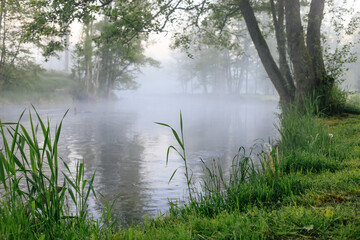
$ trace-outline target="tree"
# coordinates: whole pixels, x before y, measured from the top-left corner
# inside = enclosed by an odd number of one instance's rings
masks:
[[[2,0],[0,4],[0,89],[13,83],[15,76],[18,72],[17,70],[26,68],[29,66],[30,56],[29,46],[34,42],[26,38],[26,32],[24,29],[25,24],[32,18],[33,14],[32,10],[29,6],[29,1],[25,0],[10,1]]]
[[[327,103],[334,86],[335,80],[326,68],[324,62],[321,29],[326,0],[303,1],[297,0],[274,0],[264,1],[236,0],[214,1],[203,0],[201,1],[176,1],[177,9],[187,13],[186,17],[187,22],[182,33],[177,33],[176,37],[178,44],[186,47],[193,38],[187,29],[191,26],[197,27],[196,36],[211,38],[212,44],[231,49],[241,47],[236,43],[243,33],[234,30],[234,26],[243,21],[246,27],[263,65],[269,77],[280,96],[281,102],[284,104],[293,102],[297,99],[301,102],[310,97],[318,98],[323,103]],[[269,27],[267,23],[271,23],[270,28],[274,28],[279,56],[276,60],[264,36],[269,34]],[[259,16],[263,13],[267,13],[272,17],[262,20]],[[305,31],[303,19],[306,19],[307,26]],[[304,15],[304,8],[309,9],[308,13]],[[328,107],[323,104],[324,108]]]
[[[77,45],[74,57],[76,62],[73,71],[74,75],[85,85],[85,97],[90,97],[101,96],[106,98],[110,97],[112,89],[132,89],[137,88],[138,84],[134,81],[136,73],[140,72],[140,67],[146,64],[157,66],[158,64],[155,60],[146,57],[143,53],[144,52],[143,43],[147,38],[147,34],[142,33],[140,23],[138,32],[133,29],[131,30],[130,24],[135,26],[139,16],[145,17],[143,10],[149,6],[147,2],[138,3],[130,2],[114,1],[98,13],[97,19],[89,14],[82,18],[83,24],[83,34],[82,41]],[[121,31],[129,32],[126,38]],[[131,13],[125,11],[132,9]],[[136,11],[141,12],[136,15]]]
[[[250,39],[245,38],[243,43],[246,51],[241,55],[235,54],[227,49],[223,49],[221,50],[209,45],[204,45],[198,46],[200,49],[194,46],[190,51],[194,54],[193,58],[189,58],[185,53],[180,52],[173,58],[177,59],[178,74],[184,93],[190,87],[190,91],[196,90],[204,93],[223,94],[229,94],[238,95],[243,93],[247,94],[254,93],[265,93],[270,94],[270,91],[264,91],[264,89],[256,88],[259,86],[264,86],[264,81],[268,80],[264,76],[260,76],[264,71],[258,58],[250,56],[253,55],[248,47]],[[250,79],[252,79],[251,84]]]
[[[50,36],[54,37],[44,45],[44,56],[50,56],[60,50],[63,50],[66,45],[66,36],[69,34],[70,24],[77,20],[81,22],[85,22],[92,18],[105,16],[111,21],[116,23],[111,34],[115,38],[121,39],[124,42],[128,42],[140,35],[143,37],[151,31],[159,31],[160,23],[155,20],[154,11],[154,3],[150,0],[145,1],[141,0],[126,1],[122,0],[52,0],[47,1],[39,0],[30,0],[30,6],[34,9],[35,13],[31,21],[27,24],[25,28],[28,38],[39,40]]]
[[[0,88],[11,82],[17,84],[21,82],[20,77],[13,74],[23,66],[32,54],[28,49],[36,47],[42,49],[43,56],[47,58],[69,47],[70,24],[77,20],[84,25],[84,40],[76,46],[75,55],[77,59],[74,74],[84,84],[86,97],[93,97],[100,94],[109,97],[113,88],[134,88],[138,85],[134,82],[135,73],[140,72],[140,66],[149,63],[157,66],[157,62],[143,55],[143,44],[147,39],[150,31],[158,31],[160,24],[153,14],[155,4],[151,1],[135,0],[131,1],[115,0],[51,0],[47,1],[39,0],[1,0],[0,5]]]
[[[193,0],[115,1],[111,0],[105,1],[90,0],[84,1],[70,0],[66,1],[62,0],[41,1],[31,0],[31,4],[37,9],[34,19],[27,27],[29,38],[36,38],[37,36],[54,34],[61,37],[66,36],[69,24],[75,19],[81,19],[89,14],[95,15],[101,12],[116,22],[107,36],[112,39],[120,39],[124,43],[140,36],[144,37],[150,32],[158,32],[163,30],[167,23],[181,23],[177,26],[184,26],[185,32],[189,29],[198,29],[194,32],[182,33],[176,33],[177,42],[187,48],[190,42],[199,37],[211,44],[234,51],[239,51],[240,45],[237,41],[245,34],[233,26],[245,25],[263,65],[269,77],[277,91],[283,104],[294,102],[297,98],[301,102],[310,97],[319,98],[325,108],[333,90],[335,80],[324,64],[323,49],[321,38],[321,29],[326,3],[331,3],[333,0],[259,0],[255,1],[245,0]],[[265,37],[270,33],[269,29],[274,29],[279,56],[277,61],[274,56]],[[44,54],[49,54],[63,45],[61,41],[50,41]],[[304,6],[310,10],[306,15],[303,9]],[[306,32],[303,23],[307,23]],[[185,19],[187,23],[180,22]],[[272,17],[266,17],[265,13]]]
[[[99,23],[100,37],[96,43],[97,47],[96,56],[98,57],[99,65],[99,74],[102,78],[99,82],[99,88],[100,94],[106,97],[109,97],[112,89],[136,89],[139,85],[134,81],[136,73],[140,72],[140,67],[149,64],[154,66],[158,66],[158,62],[144,55],[144,50],[141,37],[138,37],[128,42],[124,43],[123,39],[112,37],[113,28],[116,27],[117,22],[111,23],[104,21]]]

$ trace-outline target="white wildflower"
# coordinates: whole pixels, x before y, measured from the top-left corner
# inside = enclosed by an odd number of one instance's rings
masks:
[[[333,134],[329,133],[331,134],[329,134],[327,135],[331,138],[329,139],[333,138]]]
[[[272,152],[272,147],[269,143],[265,143],[264,145],[265,149],[265,152],[270,153]]]

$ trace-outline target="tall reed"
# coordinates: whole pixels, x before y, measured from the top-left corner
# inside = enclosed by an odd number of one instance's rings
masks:
[[[55,133],[51,135],[51,129],[49,120],[43,121],[35,108],[33,108],[38,122],[36,125],[31,112],[29,109],[30,125],[30,129],[27,129],[20,123],[25,111],[21,115],[19,119],[16,123],[5,123],[0,121],[0,133],[2,138],[3,146],[0,150],[0,187],[1,191],[0,200],[1,214],[4,219],[16,218],[20,208],[23,209],[27,219],[33,224],[30,224],[34,231],[43,232],[52,239],[54,235],[51,230],[58,224],[78,223],[87,221],[87,202],[91,193],[95,194],[93,185],[95,172],[90,180],[85,180],[84,162],[78,162],[74,170],[76,175],[72,176],[72,172],[67,163],[58,156],[58,146],[63,120],[67,113],[65,113],[62,119],[55,129]],[[70,214],[69,205],[75,206],[75,214]],[[43,141],[39,141],[38,133],[42,135]],[[61,170],[61,162],[64,166],[64,170]]]
[[[168,164],[170,150],[174,150],[180,156],[184,163],[185,174],[188,190],[188,192],[190,200],[191,200],[193,196],[192,193],[193,190],[192,185],[192,174],[191,170],[188,166],[187,162],[184,137],[183,124],[182,114],[180,111],[180,137],[176,130],[172,127],[167,124],[158,122],[155,122],[156,124],[164,126],[171,129],[172,133],[180,147],[180,149],[179,149],[172,145],[168,147],[167,151],[166,160],[166,164]],[[171,181],[179,168],[177,168],[170,177],[169,182]]]
[[[202,160],[207,177],[200,180],[201,189],[195,190],[192,178],[187,174],[191,171],[188,166],[185,151],[182,116],[180,112],[180,136],[173,127],[163,123],[157,123],[171,129],[172,133],[180,146],[181,151],[174,146],[170,146],[167,151],[166,163],[169,159],[169,151],[172,149],[176,151],[183,160],[190,199],[188,203],[183,207],[173,203],[170,204],[170,213],[174,215],[181,215],[186,217],[189,213],[193,213],[203,216],[213,216],[223,211],[245,210],[248,205],[255,204],[271,204],[276,203],[280,199],[294,192],[302,191],[299,181],[295,178],[289,178],[282,176],[279,167],[279,155],[275,149],[267,152],[261,151],[256,154],[251,151],[247,154],[244,147],[240,147],[237,154],[233,159],[231,168],[229,172],[225,173],[221,167],[215,160],[211,166],[207,166]],[[170,178],[170,181],[176,172],[176,170]]]
[[[213,216],[223,211],[245,210],[249,205],[257,205],[274,207],[278,202],[291,195],[303,193],[306,183],[298,178],[296,172],[320,172],[324,170],[334,171],[340,167],[340,158],[335,149],[339,148],[333,134],[329,133],[317,118],[317,105],[308,101],[306,106],[290,106],[287,111],[279,115],[280,123],[277,128],[281,137],[275,148],[266,143],[261,151],[256,154],[252,151],[246,153],[245,148],[241,147],[233,159],[231,169],[226,173],[215,161],[210,167],[203,163],[207,178],[200,179],[201,191],[194,191],[193,184],[188,176],[189,170],[185,153],[185,147],[183,139],[183,126],[182,117],[180,113],[180,137],[174,128],[166,124],[159,123],[169,128],[180,146],[181,151],[173,146],[168,147],[166,163],[169,159],[169,150],[174,149],[184,161],[189,194],[191,197],[186,205],[182,207],[172,203],[170,210],[171,214],[187,216],[190,212],[198,215]],[[175,171],[170,180],[174,177]]]
[[[296,104],[292,105],[285,111],[279,115],[279,122],[276,127],[280,135],[279,144],[278,144],[282,161],[281,160],[282,169],[287,172],[294,171],[304,171],[319,172],[326,169],[333,171],[339,168],[341,157],[338,156],[337,152],[337,148],[331,148],[331,144],[333,144],[337,137],[327,131],[327,127],[319,119],[318,107],[316,102],[305,101],[306,107],[300,107]]]

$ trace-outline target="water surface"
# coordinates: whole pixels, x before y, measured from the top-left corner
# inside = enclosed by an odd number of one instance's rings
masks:
[[[129,96],[118,101],[99,103],[81,103],[69,105],[37,106],[40,116],[48,117],[53,125],[59,122],[66,110],[70,110],[63,123],[59,153],[65,161],[74,166],[76,161],[84,159],[88,179],[96,169],[95,188],[105,196],[108,201],[116,200],[114,207],[115,216],[124,224],[141,221],[145,215],[157,215],[165,212],[168,208],[168,199],[182,199],[186,193],[186,182],[181,168],[170,184],[168,184],[169,179],[175,169],[182,165],[182,160],[175,154],[171,154],[168,166],[166,166],[166,152],[169,145],[177,146],[170,130],[153,122],[164,122],[179,130],[179,112],[182,111],[184,124],[185,142],[189,164],[196,178],[203,176],[202,166],[200,158],[209,163],[215,158],[226,169],[231,165],[231,161],[240,146],[251,147],[256,139],[262,139],[268,142],[268,138],[275,135],[274,122],[276,118],[277,103],[273,101],[248,100],[233,98],[215,98],[190,96],[180,97]],[[5,121],[13,121],[17,119],[24,107],[4,107],[0,108],[0,120]],[[99,214],[98,209],[104,204],[102,199],[91,199],[92,212],[97,218]],[[29,115],[25,115],[23,121],[25,125]]]

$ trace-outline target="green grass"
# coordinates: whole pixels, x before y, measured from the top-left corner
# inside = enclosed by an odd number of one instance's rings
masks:
[[[21,103],[51,103],[68,102],[72,102],[74,97],[76,97],[80,92],[81,88],[77,82],[72,79],[70,75],[65,73],[52,71],[40,72],[35,75],[28,76],[23,79],[20,84],[13,85],[1,90],[0,93],[0,102],[8,104]]]
[[[95,172],[90,180],[85,179],[84,162],[77,162],[75,169],[71,171],[67,164],[58,155],[58,143],[62,125],[62,120],[52,135],[50,124],[43,121],[34,108],[36,118],[34,120],[29,110],[31,128],[27,129],[20,123],[23,113],[17,123],[4,123],[0,121],[0,131],[3,147],[0,152],[0,185],[1,189],[0,200],[0,239],[51,239],[86,238],[89,231],[102,235],[101,224],[88,217],[87,201],[90,195],[95,194],[93,184]],[[69,212],[69,204],[75,207],[75,212]],[[64,171],[59,170],[62,163],[64,167]]]
[[[360,116],[350,115],[346,118],[337,117],[325,118],[319,118],[314,115],[311,106],[306,113],[292,109],[286,114],[280,116],[283,123],[279,130],[283,140],[278,143],[278,149],[273,149],[269,152],[264,151],[255,156],[246,153],[242,149],[234,159],[230,174],[227,178],[223,171],[216,165],[204,167],[208,173],[208,179],[204,179],[202,183],[203,189],[199,192],[195,192],[189,202],[185,205],[173,203],[169,215],[146,221],[144,225],[134,226],[118,232],[117,236],[121,239],[357,239],[360,234],[360,221],[358,217],[360,200],[360,148],[359,131],[355,130],[360,128]],[[261,161],[261,165],[255,165],[255,161]]]
[[[32,177],[35,173],[40,174],[37,156],[44,156],[44,161],[55,159],[57,143],[56,138],[41,147],[30,147],[34,153],[27,166],[25,161],[13,161],[8,151],[14,143],[10,144],[3,157],[13,168],[1,167],[10,171],[0,177],[13,186],[9,196],[10,200],[1,202],[0,221],[7,224],[0,224],[0,238],[10,239],[35,238],[72,239],[357,239],[360,234],[360,149],[360,115],[324,117],[320,118],[314,115],[314,109],[310,105],[307,112],[300,113],[295,108],[280,116],[283,125],[277,127],[283,139],[270,149],[266,146],[256,154],[248,152],[241,148],[233,160],[232,168],[227,173],[215,162],[210,166],[204,165],[207,177],[201,181],[202,191],[195,190],[191,172],[187,164],[182,119],[180,117],[180,132],[168,125],[162,124],[171,130],[179,146],[171,146],[167,151],[174,150],[182,156],[190,198],[185,205],[173,201],[168,214],[158,217],[148,218],[141,224],[119,229],[111,219],[111,206],[107,205],[107,209],[101,220],[95,221],[86,214],[86,198],[91,189],[92,178],[83,190],[83,166],[80,162],[74,173],[67,171],[65,181],[60,184],[67,192],[66,196],[79,207],[75,217],[69,219],[65,204],[51,210],[52,201],[62,201],[61,193],[52,195],[59,183],[55,183],[56,175],[51,174],[35,184],[37,190],[31,195],[29,190],[22,192],[17,185],[19,175],[34,182],[37,178]],[[15,135],[17,125],[22,132],[15,142],[15,146],[36,146],[37,138],[28,138],[19,124],[14,124],[10,130]],[[40,124],[38,128],[46,138],[48,129],[38,118]],[[25,211],[24,204],[36,201],[30,212]],[[18,168],[15,178],[12,169],[26,164],[26,171]],[[13,201],[11,196],[21,196],[20,200]],[[60,135],[60,124],[54,136]],[[47,164],[52,166],[55,172],[55,162]],[[35,126],[28,135],[34,135]],[[69,197],[71,188],[75,197]],[[38,170],[33,171],[32,164]],[[46,202],[38,200],[46,198]],[[47,216],[47,208],[51,209]]]
[[[357,92],[356,94],[353,94],[349,95],[348,99],[345,105],[345,112],[355,114],[360,114],[360,96]]]

